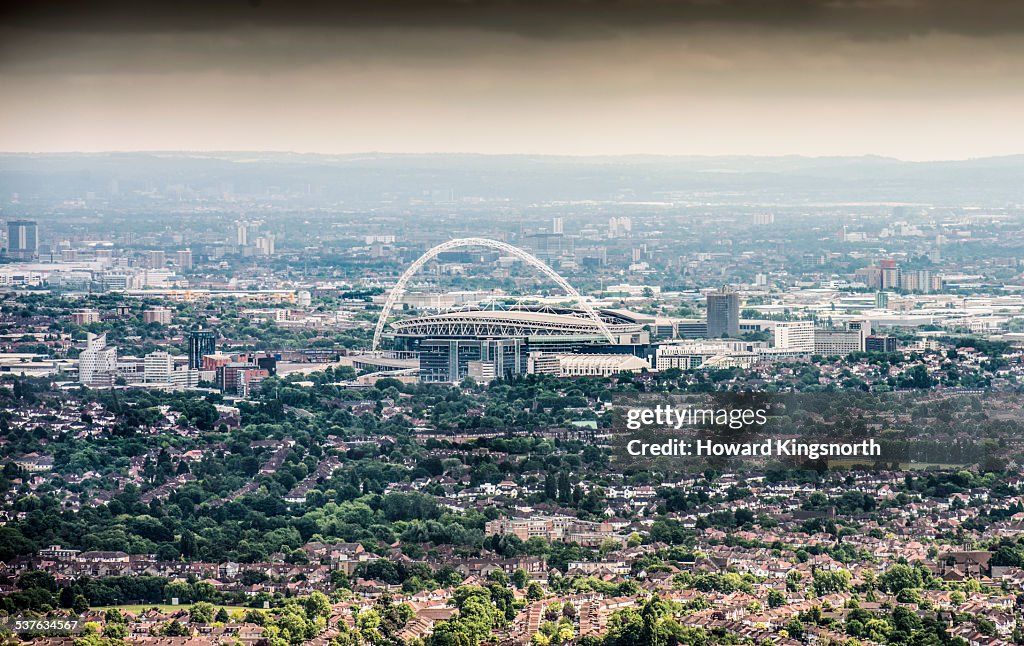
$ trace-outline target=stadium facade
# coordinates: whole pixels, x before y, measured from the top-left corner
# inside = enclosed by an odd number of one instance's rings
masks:
[[[419,352],[420,378],[423,382],[450,383],[469,377],[486,380],[527,373],[531,355],[600,354],[631,354],[644,358],[650,351],[649,332],[641,325],[611,311],[598,311],[604,329],[584,310],[572,308],[515,307],[507,309],[465,309],[415,317],[391,323],[391,337],[395,350]]]

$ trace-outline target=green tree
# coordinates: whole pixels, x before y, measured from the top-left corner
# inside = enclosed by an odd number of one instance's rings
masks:
[[[85,596],[80,594],[76,594],[73,601],[72,606],[73,611],[77,614],[83,614],[89,610],[89,603]]]
[[[529,601],[536,601],[544,598],[544,593],[542,587],[536,582],[530,582],[527,588],[526,597]]]
[[[185,625],[180,622],[176,619],[174,619],[164,624],[160,631],[163,636],[174,637],[191,636],[191,630]]]
[[[211,623],[214,619],[215,607],[211,604],[207,602],[197,602],[189,609],[189,617],[191,622],[205,624]]]
[[[128,635],[128,630],[126,624],[122,623],[110,623],[105,625],[103,632],[104,637],[113,640],[124,640]]]
[[[895,564],[885,571],[879,578],[879,584],[882,589],[892,593],[897,593],[906,588],[920,588],[923,584],[920,574],[916,569],[909,565],[903,564]]]
[[[512,575],[512,584],[518,589],[524,589],[528,584],[528,573],[522,568],[517,568]]]
[[[812,585],[816,595],[821,596],[838,592],[844,592],[848,590],[852,577],[849,571],[842,569],[832,571],[819,569],[814,572]]]
[[[330,601],[326,595],[320,592],[314,591],[303,602],[304,607],[306,614],[310,621],[314,621],[321,617],[326,618],[330,616],[331,608]]]

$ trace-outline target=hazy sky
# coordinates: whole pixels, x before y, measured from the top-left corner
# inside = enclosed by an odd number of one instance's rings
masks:
[[[882,154],[908,159],[941,159],[1024,153],[1024,3],[1013,0],[469,0],[260,1],[66,0],[0,1],[0,151],[247,150],[622,154]]]

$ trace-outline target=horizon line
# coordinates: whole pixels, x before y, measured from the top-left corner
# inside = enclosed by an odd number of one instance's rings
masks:
[[[856,159],[871,158],[906,163],[927,163],[962,162],[1019,157],[1024,156],[1024,151],[1004,154],[954,158],[910,159],[875,153],[852,153],[819,155],[798,153],[756,154],[746,153],[692,154],[645,153],[641,152],[576,154],[570,153],[488,152],[454,151],[413,152],[377,151],[372,150],[344,152],[301,151],[282,149],[218,149],[214,150],[192,149],[109,149],[89,151],[73,150],[53,151],[0,150],[0,155],[35,156],[70,156],[147,154],[152,155],[224,155],[253,154],[315,156],[321,157],[370,155],[375,156],[465,156],[488,157],[526,157],[592,159],[641,157],[667,159],[681,158],[698,159],[740,158],[747,159],[773,159],[796,158],[813,160],[820,159]]]

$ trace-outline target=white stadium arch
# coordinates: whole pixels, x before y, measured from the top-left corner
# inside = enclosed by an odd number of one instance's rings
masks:
[[[615,338],[607,325],[598,314],[566,280],[542,261],[521,249],[504,242],[482,238],[464,238],[447,241],[431,248],[410,265],[400,277],[387,298],[375,328],[371,350],[376,350],[379,346],[383,332],[394,307],[404,295],[407,283],[424,265],[442,252],[461,247],[484,247],[494,249],[513,256],[534,267],[557,284],[569,295],[577,300],[584,311],[610,343],[615,344]]]

